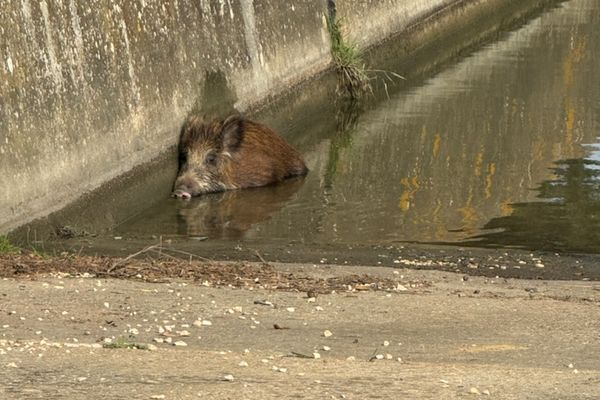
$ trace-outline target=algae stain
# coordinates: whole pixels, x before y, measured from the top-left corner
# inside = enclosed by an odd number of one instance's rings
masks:
[[[486,178],[485,195],[486,199],[487,199],[491,198],[492,194],[491,192],[493,184],[493,179],[495,175],[496,171],[496,164],[491,162],[488,166]]]
[[[475,176],[479,177],[481,176],[483,163],[484,153],[483,151],[479,151],[481,152],[477,153],[475,163],[475,172],[474,170]]]
[[[434,158],[437,158],[439,154],[441,145],[441,136],[438,132],[438,134],[435,134],[434,138],[433,149],[432,148]]]
[[[414,200],[415,193],[419,190],[420,186],[419,182],[418,177],[413,177],[411,178],[407,177],[401,179],[401,184],[403,188],[403,191],[400,196],[399,203],[399,208],[404,212],[408,211],[411,207]]]

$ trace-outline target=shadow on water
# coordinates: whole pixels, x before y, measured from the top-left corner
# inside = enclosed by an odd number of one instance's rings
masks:
[[[586,159],[572,159],[559,162],[553,170],[556,175],[555,179],[544,181],[537,190],[539,201],[510,204],[513,210],[510,215],[492,219],[483,228],[495,231],[474,236],[471,242],[463,243],[468,245],[492,247],[518,247],[537,250],[596,253],[600,252],[600,162]]]

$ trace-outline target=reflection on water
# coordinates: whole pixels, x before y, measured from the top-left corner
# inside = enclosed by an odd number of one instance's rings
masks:
[[[538,190],[540,201],[512,204],[513,210],[510,215],[492,219],[484,228],[499,230],[474,237],[473,244],[480,246],[510,246],[557,251],[600,252],[600,162],[592,160],[576,159],[560,162],[555,170],[556,178],[543,182]]]
[[[290,123],[273,118],[271,122],[304,152],[311,171],[304,181],[261,190],[230,193],[182,204],[170,199],[117,227],[121,234],[187,234],[229,239],[301,241],[309,243],[377,243],[397,241],[452,242],[477,239],[481,245],[527,245],[538,248],[599,250],[591,244],[598,236],[595,219],[598,196],[595,171],[599,164],[585,160],[590,150],[581,144],[594,142],[599,132],[600,91],[593,83],[600,82],[600,2],[596,0],[572,0],[463,59],[419,85],[397,93],[360,113],[355,110],[333,110],[330,104],[300,121],[289,115]],[[556,160],[570,160],[555,170],[551,169]],[[536,200],[538,186],[543,201]]]
[[[132,220],[125,224],[125,232],[150,232],[154,234],[168,235],[170,234],[194,237],[207,237],[213,239],[239,239],[244,237],[246,232],[253,226],[266,222],[286,204],[291,201],[303,182],[303,177],[291,179],[280,185],[210,194],[188,200],[169,199],[145,211]]]

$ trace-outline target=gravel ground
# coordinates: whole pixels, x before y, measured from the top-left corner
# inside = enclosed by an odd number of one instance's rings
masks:
[[[422,399],[487,398],[508,399],[600,399],[600,285],[596,282],[547,281],[473,277],[448,272],[324,265],[220,263],[75,257],[45,258],[29,254],[0,257],[0,370],[0,399],[64,398],[69,399],[183,399],[187,398],[238,399],[300,398],[315,399],[415,398]]]

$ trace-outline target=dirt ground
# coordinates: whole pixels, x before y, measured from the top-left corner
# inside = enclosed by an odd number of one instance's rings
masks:
[[[53,258],[25,254],[0,257],[0,399],[271,399],[294,398],[317,399],[449,399],[461,398],[534,399],[600,399],[600,283],[591,281],[541,281],[469,276],[449,272],[370,267],[349,267],[329,265],[189,262],[171,259],[123,259],[68,256]]]

